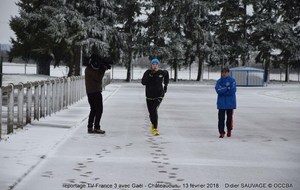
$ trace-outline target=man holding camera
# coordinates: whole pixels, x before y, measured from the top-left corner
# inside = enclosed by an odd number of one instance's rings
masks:
[[[102,80],[104,76],[104,74],[106,70],[111,68],[110,64],[108,63],[107,58],[101,58],[98,54],[96,48],[93,48],[93,52],[89,60],[89,62],[85,70],[85,76],[86,92],[88,97],[88,101],[90,105],[90,111],[88,121],[88,133],[105,134],[105,130],[101,130],[100,121],[102,116],[103,110],[102,87]]]

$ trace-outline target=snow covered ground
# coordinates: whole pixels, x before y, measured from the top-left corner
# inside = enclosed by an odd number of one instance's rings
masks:
[[[299,115],[300,111],[299,84],[286,85],[276,84],[260,88],[238,88],[237,96],[238,108],[235,112],[233,136],[229,138],[219,139],[217,129],[216,96],[213,85],[205,84],[170,84],[167,95],[159,109],[159,127],[161,135],[155,138],[151,135],[149,129],[149,122],[144,95],[144,88],[138,83],[111,83],[104,92],[104,112],[102,122],[103,129],[107,131],[107,135],[86,134],[86,127],[89,108],[86,98],[74,105],[50,117],[35,122],[0,141],[0,162],[2,166],[0,172],[0,189],[7,190],[11,185],[13,189],[19,190],[104,189],[230,189],[279,189],[298,190],[300,186],[299,180],[300,176],[300,124]]]

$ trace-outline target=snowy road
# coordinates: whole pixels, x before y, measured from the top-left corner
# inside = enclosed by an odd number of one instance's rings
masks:
[[[103,128],[108,133],[104,136],[86,133],[86,120],[65,140],[54,150],[15,187],[16,190],[38,190],[83,189],[296,189],[300,189],[300,121],[299,117],[300,109],[300,102],[285,100],[265,95],[265,88],[238,88],[237,98],[238,108],[235,112],[233,137],[229,138],[219,139],[217,129],[216,95],[212,85],[170,85],[167,95],[159,109],[159,127],[161,135],[156,137],[151,135],[149,129],[149,121],[144,98],[144,88],[139,84],[121,84],[119,89],[107,99],[104,105],[104,111],[102,123]]]

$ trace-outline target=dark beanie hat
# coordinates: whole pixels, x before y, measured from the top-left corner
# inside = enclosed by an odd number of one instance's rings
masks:
[[[230,71],[229,68],[225,67],[226,68],[222,68],[221,72],[229,72]]]

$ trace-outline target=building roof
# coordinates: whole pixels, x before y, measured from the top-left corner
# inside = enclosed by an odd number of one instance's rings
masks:
[[[240,67],[230,68],[230,71],[259,71],[260,72],[265,70],[262,69],[255,68],[253,67],[248,67],[242,66]]]

